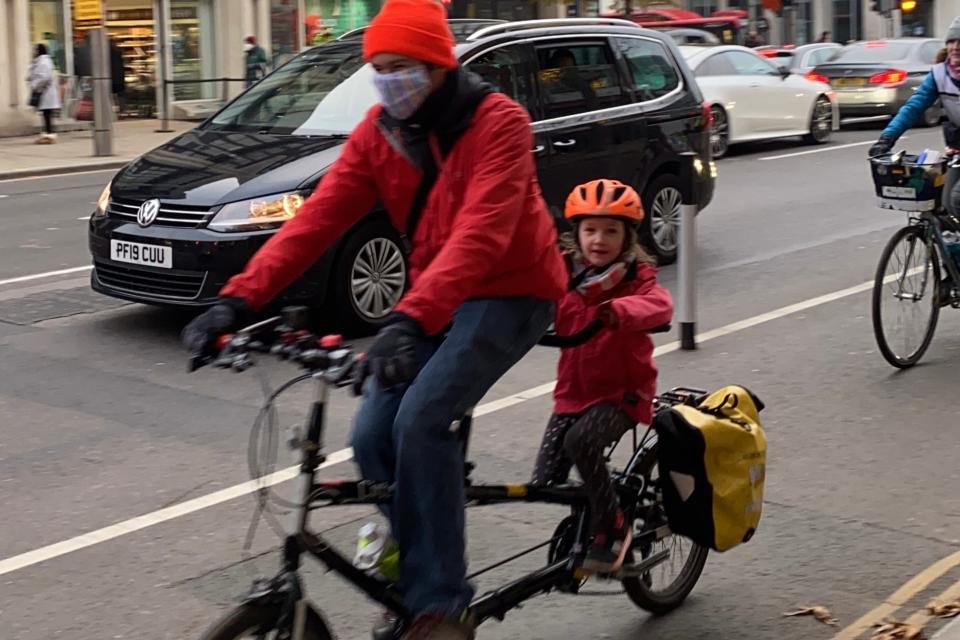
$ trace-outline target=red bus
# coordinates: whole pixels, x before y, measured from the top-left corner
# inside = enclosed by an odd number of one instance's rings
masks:
[[[678,28],[695,28],[710,32],[719,38],[723,44],[742,44],[745,36],[746,12],[737,10],[716,11],[711,17],[704,17],[696,13],[682,9],[670,8],[649,8],[635,10],[631,12],[630,20],[642,26],[659,29]],[[622,13],[610,12],[602,14],[605,17],[624,17]]]

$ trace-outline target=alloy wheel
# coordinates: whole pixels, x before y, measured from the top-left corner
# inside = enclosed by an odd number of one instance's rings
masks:
[[[369,321],[375,321],[381,319],[391,312],[403,293],[406,282],[406,268],[401,248],[393,241],[387,238],[380,237],[372,239],[362,246],[356,255],[351,270],[351,301],[356,310]]]
[[[682,195],[676,187],[668,186],[657,192],[652,203],[650,218],[652,237],[657,246],[662,252],[667,253],[675,251],[677,247],[680,217],[680,209],[682,202]]]

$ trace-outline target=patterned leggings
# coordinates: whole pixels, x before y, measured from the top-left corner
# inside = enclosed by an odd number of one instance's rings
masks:
[[[615,492],[606,464],[604,450],[634,425],[634,421],[617,406],[610,404],[599,404],[580,414],[553,414],[548,423],[538,455],[532,479],[533,484],[552,485],[565,483],[574,464],[583,480],[591,508],[593,529],[601,531],[612,526],[618,504]]]

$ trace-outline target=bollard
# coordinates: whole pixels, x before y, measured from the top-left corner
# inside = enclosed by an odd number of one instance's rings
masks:
[[[696,286],[695,282],[696,256],[695,220],[698,212],[697,197],[697,155],[692,152],[681,153],[680,185],[682,197],[680,216],[680,230],[678,247],[679,315],[681,350],[696,350],[695,326],[696,312]]]
[[[93,105],[94,111],[93,134],[94,156],[113,156],[112,124],[113,118],[111,96],[111,74],[108,38],[105,27],[90,29],[91,57],[91,63],[93,78]]]

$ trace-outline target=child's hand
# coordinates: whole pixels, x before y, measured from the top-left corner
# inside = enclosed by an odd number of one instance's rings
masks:
[[[616,328],[619,324],[619,318],[615,309],[611,301],[607,301],[599,306],[597,312],[597,319],[601,320],[606,327]]]

